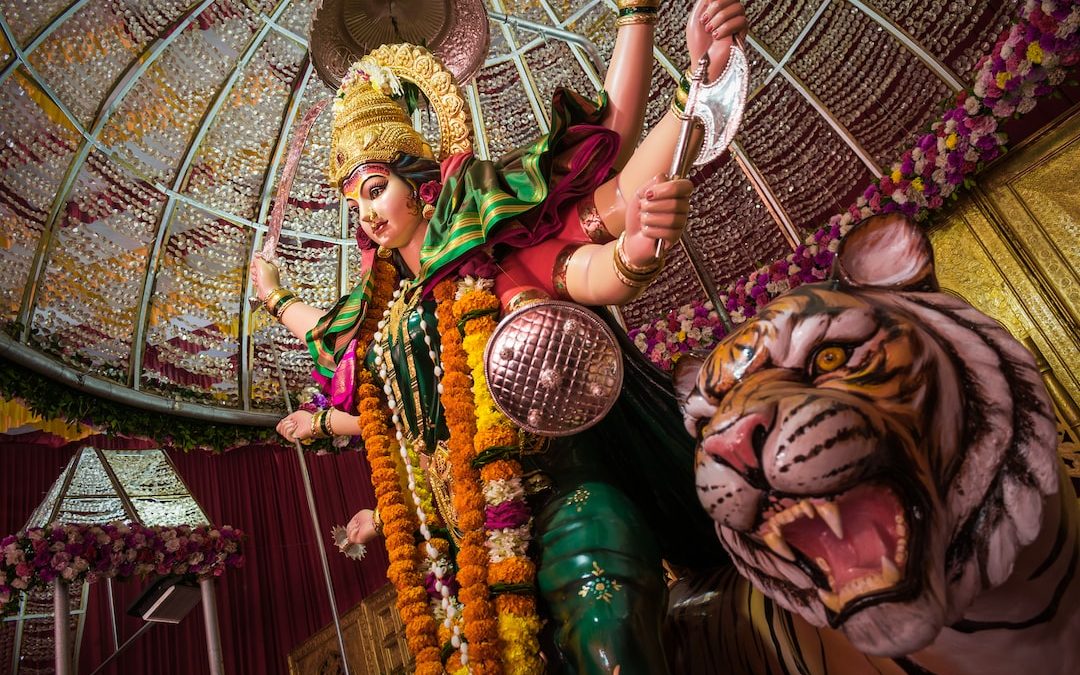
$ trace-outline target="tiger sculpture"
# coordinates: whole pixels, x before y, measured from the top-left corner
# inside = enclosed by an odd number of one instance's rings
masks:
[[[1053,411],[1032,356],[997,323],[958,298],[938,291],[929,240],[911,220],[890,214],[858,223],[841,242],[830,281],[800,287],[774,300],[703,359],[683,357],[676,372],[676,386],[687,430],[698,439],[695,473],[698,494],[736,568],[681,580],[673,588],[668,615],[673,673],[978,673],[1080,673],[1080,594],[1077,501],[1056,452],[1058,438]]]

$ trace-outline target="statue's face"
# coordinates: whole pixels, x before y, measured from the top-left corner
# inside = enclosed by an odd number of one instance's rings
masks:
[[[425,233],[420,201],[416,196],[411,185],[392,172],[387,164],[369,163],[360,166],[343,184],[343,195],[350,205],[358,209],[362,231],[377,245],[390,249],[402,248],[418,237],[423,237]]]

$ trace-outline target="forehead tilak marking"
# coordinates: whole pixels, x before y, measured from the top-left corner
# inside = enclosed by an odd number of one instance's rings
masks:
[[[366,179],[374,176],[389,177],[391,173],[389,167],[380,163],[370,163],[359,166],[346,180],[343,185],[343,192],[348,192],[361,186]]]

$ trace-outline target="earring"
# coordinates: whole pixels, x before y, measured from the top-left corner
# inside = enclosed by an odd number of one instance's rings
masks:
[[[422,217],[426,220],[430,220],[434,214],[436,208],[431,204],[425,204],[422,209]]]

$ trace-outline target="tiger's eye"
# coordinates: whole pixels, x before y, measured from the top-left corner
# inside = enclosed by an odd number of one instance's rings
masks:
[[[821,373],[833,372],[844,364],[847,360],[848,356],[846,351],[840,347],[835,346],[822,349],[817,353],[814,359],[814,368],[816,372]]]

